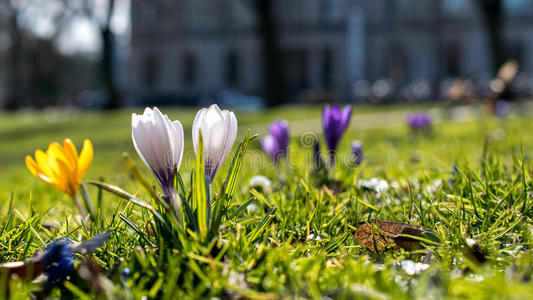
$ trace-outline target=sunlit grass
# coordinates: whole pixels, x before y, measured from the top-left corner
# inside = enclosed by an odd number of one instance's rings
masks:
[[[109,230],[113,231],[111,239],[94,256],[110,283],[108,293],[127,298],[203,298],[212,297],[276,298],[280,297],[369,299],[446,298],[527,298],[532,294],[533,254],[531,183],[533,144],[533,121],[530,117],[515,115],[503,120],[474,113],[482,119],[459,122],[448,121],[446,109],[436,111],[441,122],[435,125],[430,136],[412,135],[402,122],[405,111],[414,107],[355,107],[350,129],[340,144],[338,168],[330,176],[335,180],[329,185],[318,185],[310,166],[311,150],[305,136],[315,132],[320,139],[320,106],[291,106],[260,113],[237,112],[240,142],[249,127],[253,133],[265,134],[268,124],[277,118],[289,120],[292,132],[290,168],[285,163],[276,169],[261,152],[258,140],[251,142],[237,188],[236,205],[244,203],[253,197],[254,209],[244,209],[234,220],[222,226],[219,240],[206,246],[199,243],[186,251],[149,247],[167,244],[151,234],[151,216],[142,209],[108,193],[99,194],[94,186],[88,188],[101,213],[88,232],[79,226],[75,216],[76,210],[66,196],[32,177],[24,165],[24,155],[70,136],[78,146],[86,137],[94,143],[95,161],[84,178],[104,181],[120,187],[144,200],[149,200],[149,196],[130,173],[121,154],[127,151],[150,180],[150,173],[137,158],[131,142],[130,113],[141,109],[108,113],[53,112],[42,114],[3,115],[0,121],[0,262],[26,259],[53,240],[66,236],[76,240]],[[374,253],[356,242],[354,234],[359,222],[372,218],[421,225],[435,233],[439,241],[417,251],[391,250],[385,253]],[[162,109],[172,119],[179,119],[185,128],[186,158],[180,171],[186,181],[194,165],[190,132],[195,109]],[[381,195],[358,187],[358,180],[374,177],[386,180],[391,188]],[[360,167],[348,166],[349,145],[356,138],[364,143],[364,161]],[[272,180],[272,193],[252,191],[247,182],[258,173]],[[424,263],[430,251],[429,269],[416,274],[402,266],[402,261]],[[118,212],[133,221],[150,241],[146,241],[119,218]],[[252,234],[265,216],[275,207],[274,217],[259,234]],[[81,284],[78,291],[71,287],[62,293],[95,293]],[[483,251],[486,261],[480,262],[473,253],[474,244]],[[224,175],[218,174],[212,191],[219,191]],[[123,267],[132,270],[128,278],[120,275]],[[27,290],[20,288],[12,296],[27,295]],[[56,228],[44,229],[42,223],[56,223]],[[9,210],[11,196],[16,210]],[[17,281],[21,287],[30,287]]]

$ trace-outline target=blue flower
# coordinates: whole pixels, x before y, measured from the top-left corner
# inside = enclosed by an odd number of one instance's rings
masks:
[[[45,265],[45,272],[48,278],[47,281],[47,285],[54,285],[63,281],[74,271],[74,256],[71,249],[70,245],[65,242],[60,241],[52,244],[46,248],[43,261]]]

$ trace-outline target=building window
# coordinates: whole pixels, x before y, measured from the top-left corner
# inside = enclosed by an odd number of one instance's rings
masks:
[[[329,25],[336,24],[342,22],[343,12],[341,5],[341,4],[343,4],[338,1],[326,0],[322,0],[321,5],[321,10],[323,21],[324,23]]]
[[[507,42],[504,51],[505,60],[514,60],[518,63],[521,68],[522,66],[524,53],[524,49],[523,44],[519,41],[514,41],[510,42]]]
[[[284,78],[286,84],[287,92],[290,97],[295,97],[302,91],[308,89],[309,85],[308,80],[309,55],[306,49],[293,49],[284,51],[282,60],[283,64]]]
[[[467,12],[471,11],[471,9],[468,5],[468,1],[462,0],[442,0],[441,5],[441,9],[444,16],[451,17],[455,17],[464,16]]]
[[[155,87],[157,83],[157,78],[159,71],[159,61],[157,56],[150,54],[144,58],[143,67],[143,75],[144,85],[148,88],[150,89]]]
[[[146,30],[152,30],[156,28],[158,19],[157,1],[153,1],[149,0],[147,1],[142,1],[140,7],[140,23],[143,29]]]
[[[407,75],[408,67],[408,62],[407,55],[402,46],[397,43],[392,43],[389,49],[389,56],[388,67],[389,65],[388,76],[395,81],[400,82],[404,80],[408,74]]]
[[[227,85],[231,87],[237,85],[238,83],[239,78],[238,74],[239,68],[239,60],[238,53],[235,51],[231,51],[226,55],[225,62],[225,78]]]
[[[445,75],[449,77],[456,77],[460,75],[461,53],[460,45],[455,42],[447,45],[445,51],[445,56],[444,67]]]
[[[187,54],[184,56],[183,63],[183,82],[188,85],[193,85],[196,81],[197,72],[196,67],[197,69],[197,64],[195,56],[192,54]]]
[[[277,12],[281,17],[282,20],[287,24],[299,24],[303,23],[305,18],[304,14],[306,6],[306,0],[285,0],[281,1],[277,1],[278,5],[277,6]]]
[[[408,0],[397,0],[393,1],[393,12],[397,19],[403,19],[414,15],[414,8],[416,7],[416,3],[411,3],[414,1]]]
[[[503,8],[505,13],[511,15],[518,15],[531,13],[532,1],[530,0],[503,0]]]

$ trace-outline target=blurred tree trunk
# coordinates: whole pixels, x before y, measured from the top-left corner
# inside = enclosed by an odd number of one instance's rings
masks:
[[[477,0],[487,31],[488,39],[488,43],[491,59],[493,76],[496,76],[499,68],[503,65],[504,61],[503,46],[501,34],[501,29],[503,22],[503,9],[502,0]]]
[[[20,27],[19,28],[17,18],[18,12],[12,5],[10,0],[6,0],[4,5],[7,5],[8,13],[7,26],[10,39],[10,46],[7,53],[7,90],[5,98],[2,104],[5,109],[10,110],[14,110],[20,107],[21,101],[22,101],[20,93],[21,80],[20,75],[20,56],[22,48],[22,35]]]
[[[259,24],[259,34],[261,38],[261,43],[263,59],[263,71],[265,95],[268,106],[274,106],[282,104],[286,102],[286,91],[282,67],[282,57],[279,45],[279,35],[276,22],[274,8],[275,1],[271,0],[253,0],[253,5]]]
[[[115,0],[109,0],[105,22],[100,28],[100,33],[102,41],[101,66],[101,70],[103,77],[104,85],[108,98],[108,102],[106,106],[107,109],[116,109],[122,107],[122,100],[115,81],[115,37],[111,28],[111,21],[115,6]]]

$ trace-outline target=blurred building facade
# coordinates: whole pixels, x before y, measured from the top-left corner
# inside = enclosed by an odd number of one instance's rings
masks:
[[[490,77],[492,69],[490,59],[485,27],[477,5],[478,0],[394,0],[365,0],[360,1],[366,16],[366,41],[367,55],[365,59],[365,77],[371,80],[386,76],[393,78],[403,77],[407,80],[427,79],[438,80],[444,77]],[[504,20],[502,31],[505,58],[517,60],[522,69],[533,74],[533,0],[502,0]]]
[[[490,78],[491,69],[485,29],[475,0],[275,0],[276,23],[279,33],[279,44],[283,59],[283,72],[288,94],[294,100],[302,97],[302,91],[328,91],[340,97],[351,99],[357,82],[364,80],[372,82],[385,78],[397,84],[406,84],[422,80],[434,83],[450,77]],[[180,96],[181,101],[192,101],[203,93],[234,89],[249,94],[262,94],[264,90],[260,41],[257,30],[258,20],[248,0],[132,0],[132,33],[129,69],[129,89],[137,102],[152,98],[175,99]],[[533,75],[533,0],[503,0],[505,19],[503,33],[506,57],[516,59],[523,71]]]

